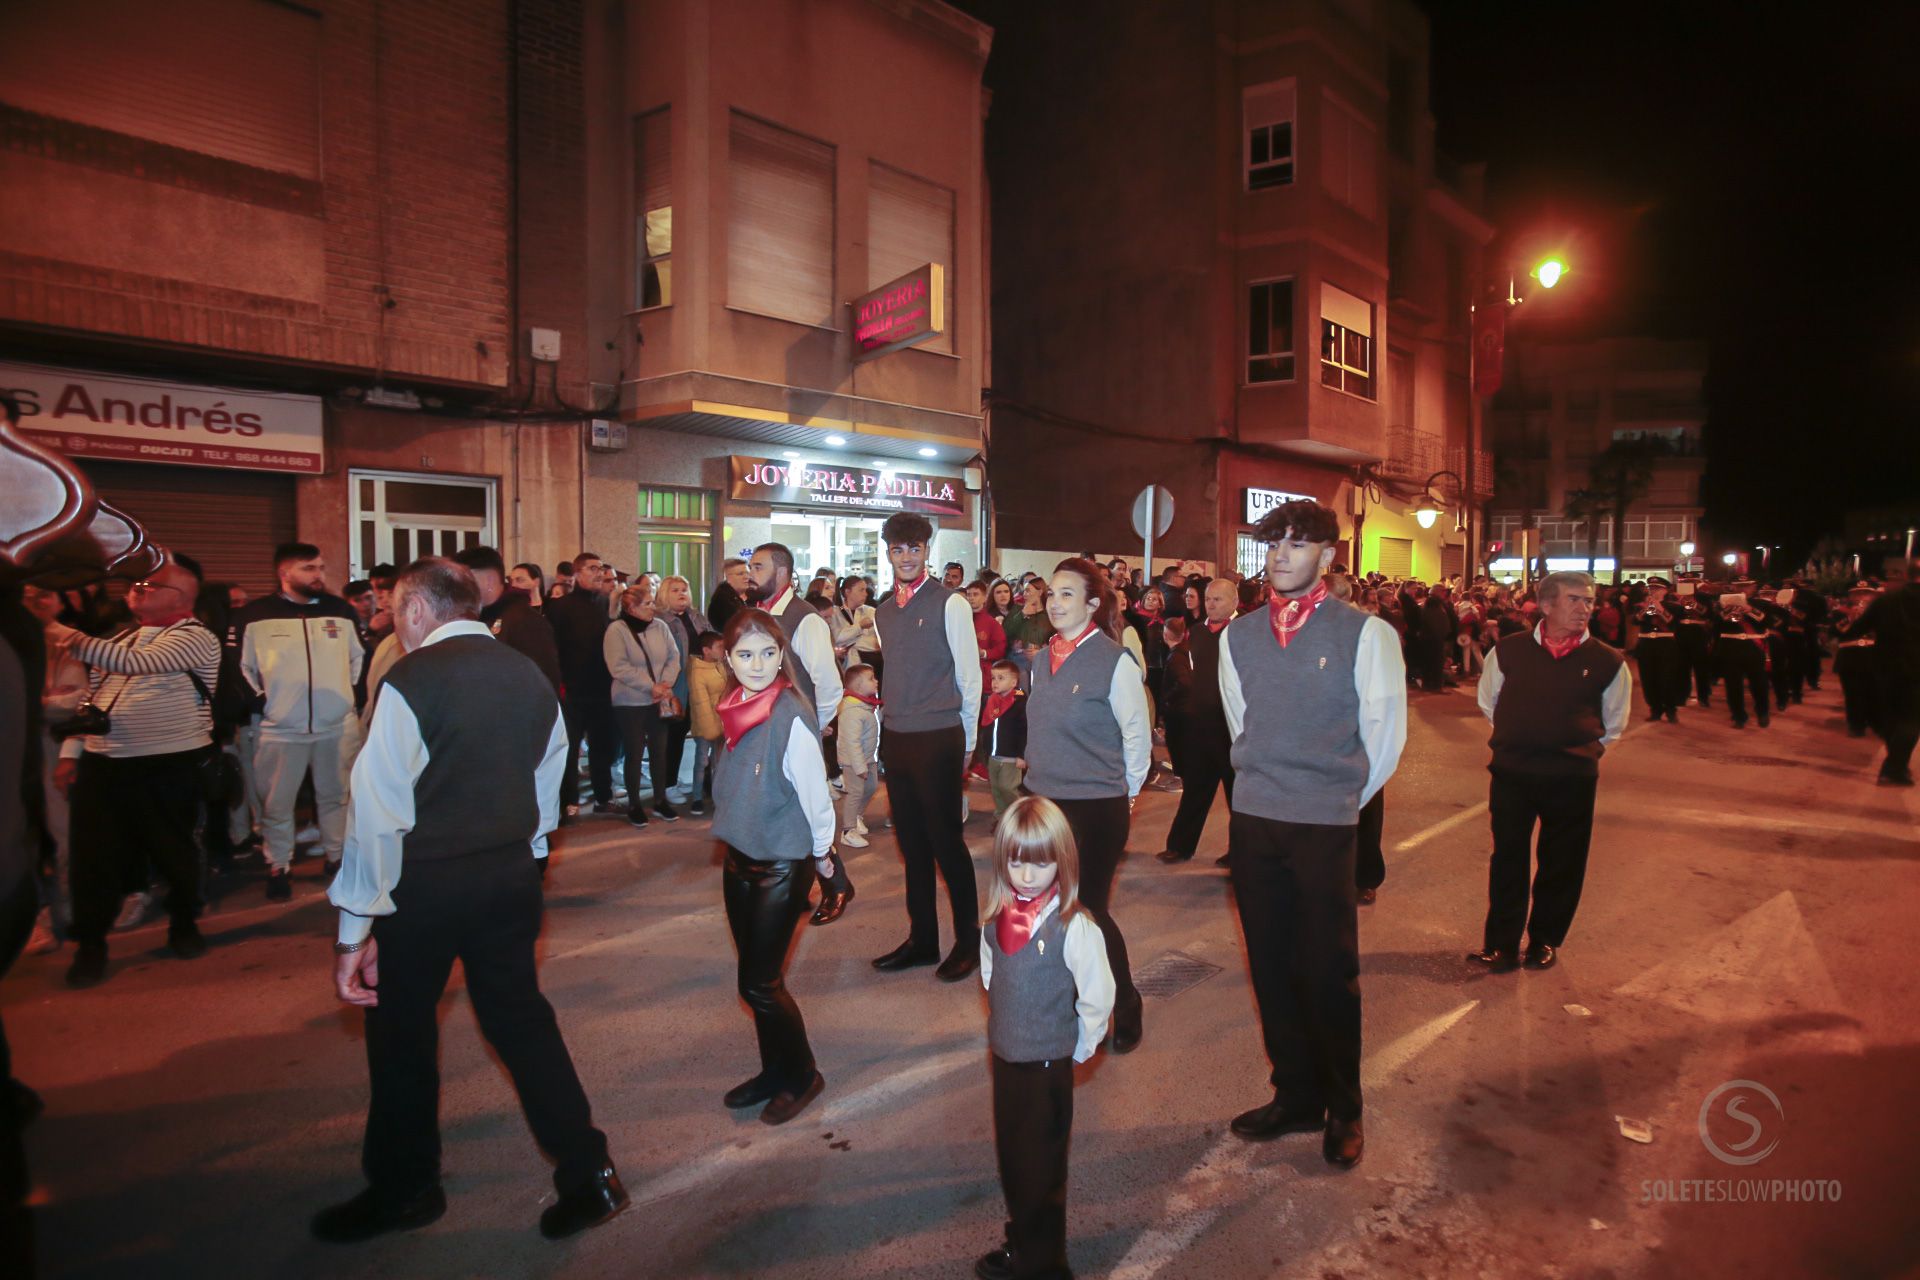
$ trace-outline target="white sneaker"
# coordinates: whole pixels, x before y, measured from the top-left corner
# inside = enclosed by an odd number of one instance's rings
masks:
[[[863,819],[857,819],[853,829],[857,833],[862,836],[871,834]]]
[[[836,777],[831,780],[830,785],[836,790],[844,792],[845,788],[845,784],[842,777]]]
[[[159,895],[153,891],[131,893],[126,898],[122,910],[113,927],[116,931],[134,928],[141,924],[148,916]]]
[[[840,843],[845,846],[855,848],[868,848],[870,843],[855,830],[850,829],[843,832],[840,839]]]
[[[61,945],[52,928],[50,911],[43,909],[40,913],[31,936],[25,948],[26,953],[35,955],[48,954],[57,951]]]
[[[321,831],[316,824],[309,824],[297,831],[295,835],[295,846],[306,844],[320,843],[323,838]]]

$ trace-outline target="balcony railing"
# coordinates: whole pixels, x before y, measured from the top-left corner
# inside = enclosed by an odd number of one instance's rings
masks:
[[[1446,446],[1439,436],[1405,427],[1390,427],[1387,432],[1387,454],[1377,468],[1384,477],[1419,484],[1435,473],[1444,470],[1452,471],[1464,481],[1468,479],[1468,451],[1462,446]],[[1492,495],[1495,485],[1492,454],[1484,450],[1474,450],[1471,480],[1476,493],[1481,499]]]

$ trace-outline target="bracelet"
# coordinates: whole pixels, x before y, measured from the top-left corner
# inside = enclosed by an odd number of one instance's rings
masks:
[[[347,943],[336,941],[333,945],[335,953],[339,955],[353,954],[362,950],[366,947],[369,939],[363,939],[357,942]]]

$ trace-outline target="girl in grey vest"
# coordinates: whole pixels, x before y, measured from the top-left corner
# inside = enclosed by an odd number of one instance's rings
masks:
[[[800,1113],[823,1089],[798,1006],[784,983],[784,968],[795,930],[808,910],[814,871],[831,881],[837,870],[833,850],[835,816],[811,706],[798,695],[784,628],[767,612],[749,607],[733,614],[723,639],[730,686],[717,705],[723,740],[713,771],[714,837],[726,844],[723,889],[727,918],[738,953],[738,991],[753,1013],[761,1061],[761,1072],[727,1092],[723,1102],[731,1109],[767,1104],[759,1117],[768,1124],[782,1124]]]
[[[993,1108],[998,1163],[1009,1215],[1004,1246],[977,1260],[976,1275],[994,1278],[1068,1275],[1065,1208],[1075,1063],[1087,1061],[1099,1047],[1114,1005],[1115,987],[1104,938],[1090,911],[1079,900],[1079,859],[1072,831],[1060,807],[1045,798],[1028,796],[1011,805],[995,833],[994,872],[984,915],[980,952],[981,979],[988,992]]]

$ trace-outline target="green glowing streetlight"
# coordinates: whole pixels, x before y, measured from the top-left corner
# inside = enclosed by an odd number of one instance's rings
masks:
[[[1556,257],[1549,257],[1538,264],[1530,274],[1544,289],[1553,289],[1564,276],[1568,269],[1564,261]]]

